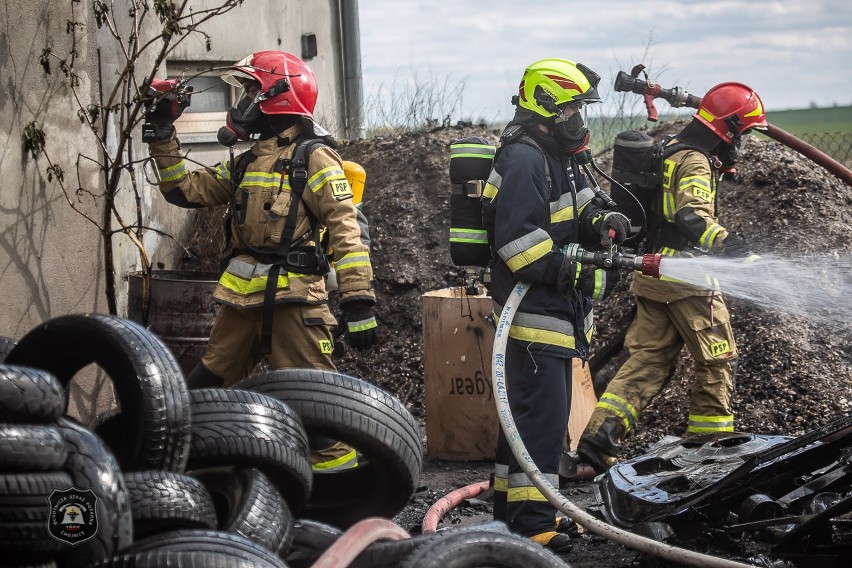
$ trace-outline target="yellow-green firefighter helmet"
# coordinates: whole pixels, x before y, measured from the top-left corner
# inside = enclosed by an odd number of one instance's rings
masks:
[[[551,58],[538,61],[528,66],[520,82],[517,102],[518,106],[546,118],[553,116],[558,113],[558,107],[569,102],[593,103],[602,101],[596,88],[601,78],[595,72],[582,64],[562,59]]]

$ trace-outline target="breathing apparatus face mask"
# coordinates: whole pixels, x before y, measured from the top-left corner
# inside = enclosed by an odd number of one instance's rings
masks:
[[[732,143],[726,144],[721,144],[716,155],[721,163],[721,169],[726,170],[732,168],[736,163],[741,153],[742,145],[742,138],[738,136]]]
[[[721,143],[717,150],[717,157],[722,164],[721,168],[723,171],[732,169],[741,154],[744,143],[744,138],[751,132],[750,128],[740,132],[737,115],[733,115],[726,120],[730,130],[732,141],[729,143]]]
[[[724,172],[730,172],[735,175],[735,165],[741,154],[744,143],[744,139],[751,131],[751,129],[747,129],[740,134],[735,123],[730,127],[735,134],[732,138],[732,142],[728,143],[724,143],[720,145],[717,151],[717,157],[721,163],[721,170]]]
[[[576,111],[566,118],[562,111],[556,114],[551,129],[553,135],[561,151],[571,155],[582,151],[587,148],[590,136],[590,130],[585,127],[582,115],[579,111],[583,103],[569,103]]]
[[[239,140],[250,140],[252,135],[260,132],[262,128],[262,124],[263,114],[260,109],[258,97],[259,89],[257,85],[248,81],[244,86],[236,104],[228,110],[226,121],[226,128],[233,132]]]

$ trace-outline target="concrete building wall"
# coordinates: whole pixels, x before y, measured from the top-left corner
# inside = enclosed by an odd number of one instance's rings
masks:
[[[98,140],[78,118],[78,111],[111,91],[116,74],[125,64],[121,46],[105,28],[98,29],[90,0],[75,3],[50,0],[31,0],[5,12],[0,21],[0,276],[0,336],[17,339],[44,320],[72,313],[107,312],[104,240],[97,225],[103,225],[103,174],[96,165],[105,159]],[[341,61],[337,1],[250,0],[201,28],[209,37],[210,51],[199,35],[185,41],[166,60],[167,71],[184,64],[232,63],[256,50],[277,49],[302,55],[302,35],[315,34],[318,55],[306,60],[319,78],[320,92],[317,115],[335,133],[343,105]],[[147,183],[142,167],[135,168],[136,187],[125,173],[116,196],[116,212],[129,225],[139,220],[147,229],[143,238],[144,250],[154,266],[177,269],[181,250],[171,237],[186,239],[193,212],[166,204],[156,188]],[[141,268],[140,251],[131,238],[120,234],[112,236],[118,315],[126,315],[127,275]],[[211,165],[228,155],[219,145],[200,141],[184,145],[196,161]],[[35,121],[45,132],[44,152],[34,156],[23,145],[26,127]],[[72,47],[77,53],[73,64],[78,83],[74,92],[60,69],[60,59],[68,60]],[[148,155],[139,131],[124,159],[138,160]],[[117,138],[115,123],[105,124],[107,152],[114,151]],[[113,11],[126,32],[127,16],[122,0],[114,2]],[[136,68],[139,83],[153,64],[153,57],[145,57]],[[48,175],[50,166],[62,167],[65,190]],[[67,31],[68,20],[82,23],[75,45]],[[220,4],[214,0],[190,0],[195,11]],[[48,47],[51,73],[46,74],[40,59]],[[150,35],[158,31],[153,27],[141,31]],[[149,23],[154,24],[157,18],[151,13]]]
[[[49,60],[53,72],[48,76],[38,62],[42,50],[48,46],[57,57],[64,57],[71,47],[70,38],[64,31],[69,16],[48,1],[21,3],[15,10],[7,10],[0,28],[0,136],[0,212],[0,335],[17,338],[43,320],[71,312],[101,311],[105,309],[102,267],[103,248],[97,227],[71,208],[69,199],[83,209],[91,210],[93,201],[89,195],[65,195],[57,183],[49,181],[46,170],[52,162],[66,170],[70,188],[100,186],[97,173],[87,166],[79,182],[73,169],[78,155],[82,150],[91,150],[97,158],[97,143],[76,118],[78,107],[55,59]],[[76,68],[81,96],[91,99],[98,91],[97,59],[93,56],[95,37],[84,35],[76,48],[80,55]],[[34,158],[23,148],[24,128],[33,120],[41,124],[46,134],[45,154]],[[88,17],[86,6],[80,4],[80,17],[84,22]]]

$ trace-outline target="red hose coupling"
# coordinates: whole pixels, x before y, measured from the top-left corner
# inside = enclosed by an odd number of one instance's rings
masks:
[[[660,278],[660,267],[662,255],[658,253],[654,254],[643,254],[641,270],[642,274],[656,278]]]

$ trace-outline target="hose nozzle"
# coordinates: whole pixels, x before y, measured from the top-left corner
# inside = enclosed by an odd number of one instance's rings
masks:
[[[646,254],[640,256],[618,252],[613,250],[592,252],[587,251],[575,244],[567,245],[563,250],[572,260],[581,264],[590,265],[600,268],[621,268],[638,271],[647,276],[660,278],[660,272],[661,254]]]
[[[641,267],[636,269],[643,274],[655,278],[660,278],[660,267],[662,255],[658,253],[651,254],[649,253],[637,258],[637,260],[641,259]]]

